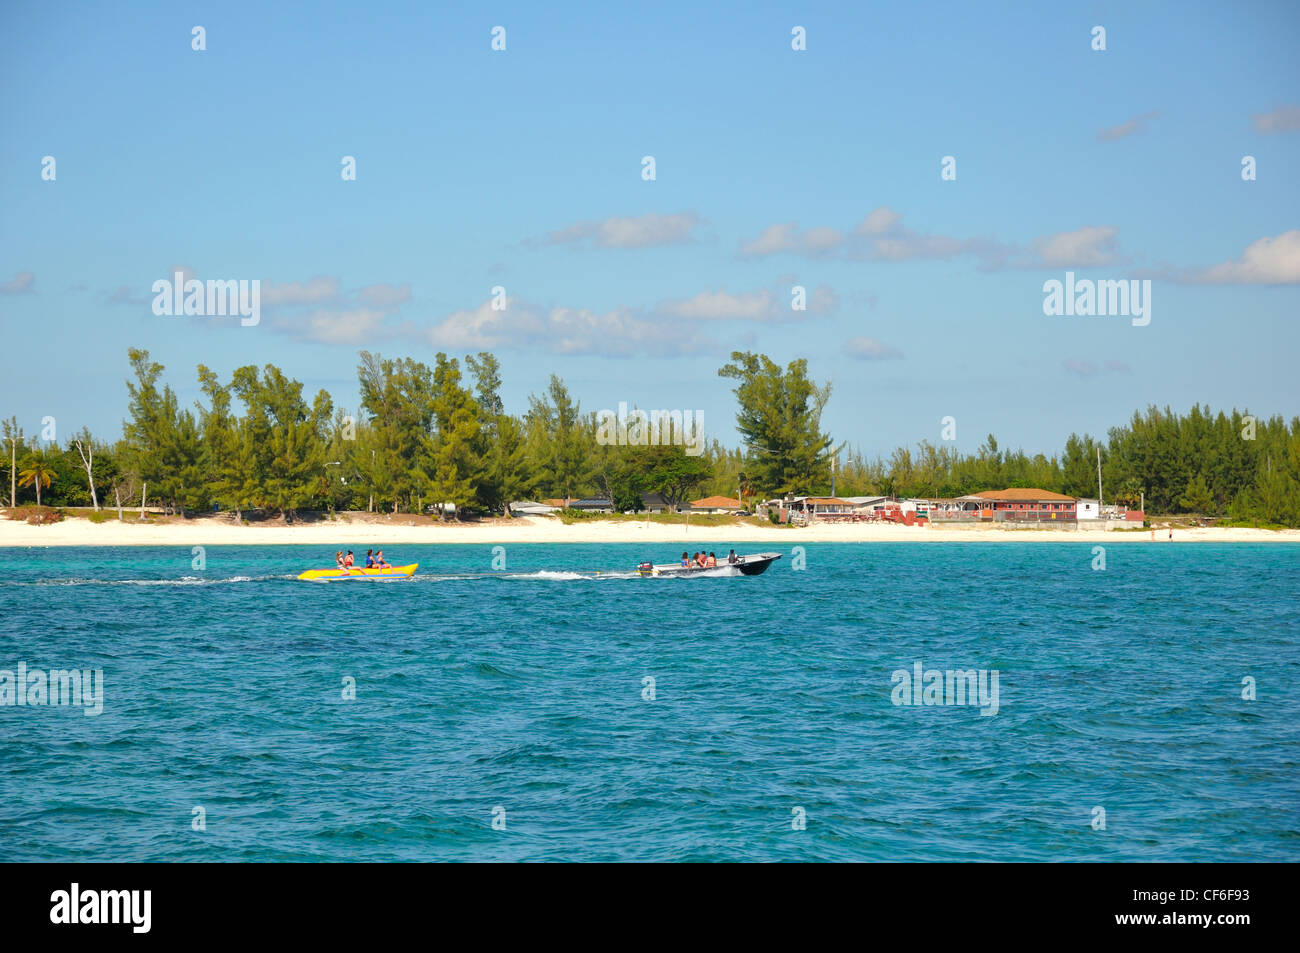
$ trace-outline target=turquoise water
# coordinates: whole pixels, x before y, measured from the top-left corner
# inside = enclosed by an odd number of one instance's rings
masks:
[[[0,706],[0,860],[1278,860],[1300,860],[1300,546],[1113,543],[1099,572],[1089,543],[806,545],[806,570],[795,571],[791,548],[763,577],[681,580],[575,576],[545,570],[625,570],[644,557],[668,562],[680,548],[602,545],[506,546],[507,571],[482,579],[438,574],[492,572],[492,546],[392,547],[389,560],[423,564],[409,582],[300,583],[292,575],[332,556],[310,547],[209,547],[201,571],[188,548],[0,549],[0,667],[103,669],[103,714],[52,706]],[[984,717],[977,706],[893,705],[892,672],[923,668],[998,670],[998,712]],[[1257,701],[1241,699],[1245,677],[1256,679]],[[1105,808],[1105,830],[1093,830],[1095,807]],[[344,678],[355,678],[355,700],[344,699]],[[192,830],[198,806],[206,829]]]

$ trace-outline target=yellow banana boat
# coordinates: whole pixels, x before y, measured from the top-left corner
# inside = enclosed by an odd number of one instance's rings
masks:
[[[299,574],[298,579],[304,580],[362,579],[385,578],[411,576],[420,564],[411,564],[386,568],[369,568],[353,567],[349,569],[329,569],[309,570]]]

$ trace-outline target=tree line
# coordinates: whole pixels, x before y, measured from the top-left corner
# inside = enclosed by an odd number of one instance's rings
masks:
[[[359,407],[349,412],[322,390],[308,400],[302,384],[274,365],[238,367],[226,382],[204,364],[196,369],[201,400],[185,408],[146,350],[129,349],[128,413],[118,440],[101,439],[84,428],[60,445],[27,436],[14,417],[0,423],[6,451],[0,465],[13,503],[124,508],[161,505],[176,513],[226,510],[241,520],[253,511],[292,518],[300,511],[434,512],[446,519],[468,512],[501,513],[517,499],[604,497],[621,511],[642,509],[642,494],[658,493],[671,505],[709,494],[752,500],[796,493],[836,494],[951,498],[986,489],[1030,487],[1095,498],[1099,448],[1103,497],[1163,514],[1193,513],[1275,525],[1300,526],[1300,418],[1261,418],[1194,405],[1185,415],[1152,406],[1109,431],[1104,441],[1072,433],[1058,456],[1003,450],[991,434],[973,454],[928,441],[873,458],[833,441],[820,422],[832,388],[813,382],[803,359],[782,367],[765,355],[736,351],[718,373],[734,383],[741,446],[727,449],[716,439],[704,440],[697,456],[678,444],[644,445],[632,428],[625,443],[600,440],[597,414],[584,411],[558,375],[517,414],[507,413],[500,396],[500,363],[490,352],[455,358],[439,352],[431,363],[359,352]]]

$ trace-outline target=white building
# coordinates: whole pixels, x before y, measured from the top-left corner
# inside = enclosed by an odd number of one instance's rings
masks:
[[[1101,519],[1100,501],[1096,499],[1087,499],[1081,498],[1077,500],[1076,511],[1078,520],[1093,519]]]

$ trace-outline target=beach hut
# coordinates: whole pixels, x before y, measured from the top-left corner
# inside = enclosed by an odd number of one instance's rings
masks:
[[[1008,488],[1000,491],[982,491],[973,495],[986,501],[991,506],[993,519],[997,522],[1064,522],[1075,523],[1077,519],[1077,500],[1073,497],[1036,488]]]

